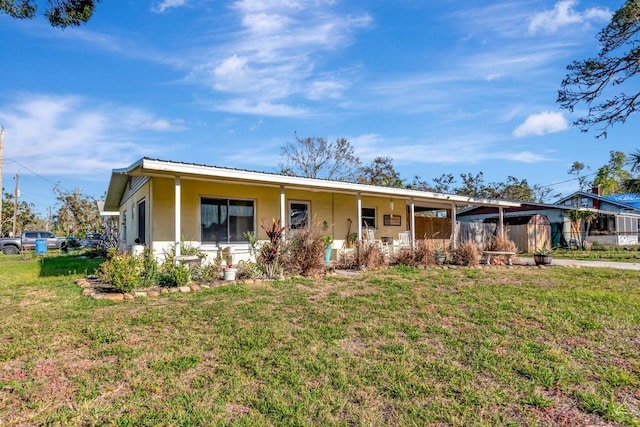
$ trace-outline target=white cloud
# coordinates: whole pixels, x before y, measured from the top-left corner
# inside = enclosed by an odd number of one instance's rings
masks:
[[[579,24],[589,24],[593,21],[606,21],[611,18],[611,13],[607,8],[596,7],[590,8],[582,12],[575,10],[578,0],[561,0],[556,3],[553,9],[538,13],[531,18],[528,29],[531,34],[541,31],[552,33],[563,27]]]
[[[243,17],[243,24],[249,31],[253,32],[266,34],[269,33],[275,33],[284,29],[289,22],[290,24],[290,19],[281,15],[261,13],[251,13],[253,14],[248,14]]]
[[[276,117],[300,117],[310,114],[306,108],[293,107],[283,103],[274,103],[263,101],[254,101],[247,99],[238,98],[223,102],[217,102],[211,106],[213,110],[229,112],[239,114],[245,114],[265,116]]]
[[[190,77],[192,81],[204,83],[220,92],[226,92],[232,99],[218,103],[218,109],[229,108],[229,112],[247,114],[265,111],[270,114],[299,116],[304,111],[292,105],[295,99],[305,98],[313,100],[340,98],[347,84],[346,80],[318,77],[319,72],[324,76],[332,74],[332,70],[324,70],[324,56],[337,50],[345,49],[352,41],[355,32],[370,25],[372,20],[366,13],[354,16],[337,11],[333,0],[240,0],[232,3],[231,10],[237,14],[242,27],[237,31],[228,33],[229,41],[219,46],[209,55],[210,61],[194,66]]]
[[[568,129],[567,121],[562,113],[542,112],[543,113],[529,115],[526,120],[513,131],[513,136],[519,138],[534,135],[542,135],[560,132]]]
[[[96,105],[91,100],[76,96],[50,96],[39,94],[19,96],[14,104],[6,105],[0,110],[0,121],[6,127],[5,160],[14,160],[27,166],[40,175],[60,175],[93,176],[97,173],[109,171],[115,165],[127,163],[138,157],[158,152],[158,148],[139,142],[143,138],[135,135],[139,132],[150,131],[176,131],[184,129],[184,125],[179,121],[156,117],[142,109],[112,105]]]
[[[187,2],[187,0],[163,0],[156,6],[152,8],[153,11],[157,13],[164,13],[167,9],[179,7],[184,6]]]
[[[386,138],[380,135],[371,133],[347,138],[353,145],[356,153],[363,161],[367,162],[378,156],[387,156],[392,158],[395,164],[447,164],[451,165],[460,164],[477,164],[485,161],[500,160],[522,163],[534,163],[551,160],[541,153],[507,148],[497,140],[496,136],[487,134],[461,135],[457,137],[445,137],[435,142],[426,141],[422,142],[410,142],[403,138]]]
[[[319,80],[317,81],[311,82],[308,93],[307,97],[312,100],[333,99],[340,98],[345,87],[345,83],[333,80]]]

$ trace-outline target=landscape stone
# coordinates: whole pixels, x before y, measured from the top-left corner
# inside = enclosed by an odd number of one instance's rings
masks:
[[[181,286],[177,288],[179,292],[186,293],[187,293],[191,292],[191,288],[188,286]]]
[[[113,301],[123,301],[125,298],[123,293],[110,293],[106,294],[102,294],[103,296],[102,300],[103,299],[105,299]]]
[[[158,297],[160,294],[160,292],[152,290],[147,292],[148,297]]]

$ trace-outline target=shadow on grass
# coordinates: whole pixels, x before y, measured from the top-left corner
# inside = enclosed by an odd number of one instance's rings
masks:
[[[40,259],[40,268],[39,277],[51,277],[77,275],[84,275],[95,274],[100,264],[105,260],[102,258],[90,258],[86,256],[78,255],[60,255],[56,256],[47,256]]]

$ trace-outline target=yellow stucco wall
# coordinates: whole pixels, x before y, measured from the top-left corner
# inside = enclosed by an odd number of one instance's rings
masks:
[[[255,206],[255,228],[259,239],[266,239],[266,235],[261,226],[263,222],[267,225],[271,224],[272,219],[280,219],[280,188],[193,180],[182,178],[181,183],[181,239],[199,245],[200,237],[200,198],[206,197],[254,200]],[[164,249],[170,247],[174,239],[174,212],[175,180],[171,178],[153,178],[132,195],[121,208],[121,214],[127,211],[127,234],[122,248],[130,247],[137,235],[137,222],[131,219],[132,208],[142,199],[147,200],[147,241],[159,253]],[[286,211],[290,201],[301,201],[310,203],[312,222],[321,227],[326,223],[326,233],[334,238],[334,248],[342,247],[348,233],[357,233],[357,196],[347,194],[285,189]],[[391,199],[387,197],[376,197],[362,196],[362,207],[376,209],[376,238],[387,236],[397,239],[398,233],[408,229],[405,200],[395,199],[391,210]],[[383,215],[391,214],[401,217],[401,226],[383,226]]]
[[[120,224],[119,228],[120,238],[120,248],[125,251],[135,244],[135,240],[138,235],[138,223],[139,217],[138,206],[140,202],[145,201],[145,216],[146,230],[145,243],[151,240],[151,231],[149,228],[149,219],[151,216],[150,190],[151,186],[150,182],[147,182],[134,192],[130,194],[126,201],[120,208]]]

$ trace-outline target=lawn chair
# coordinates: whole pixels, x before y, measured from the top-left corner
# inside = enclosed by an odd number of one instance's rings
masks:
[[[409,230],[404,232],[400,232],[398,233],[399,239],[399,245],[398,245],[400,249],[410,249],[411,247],[411,239]]]

